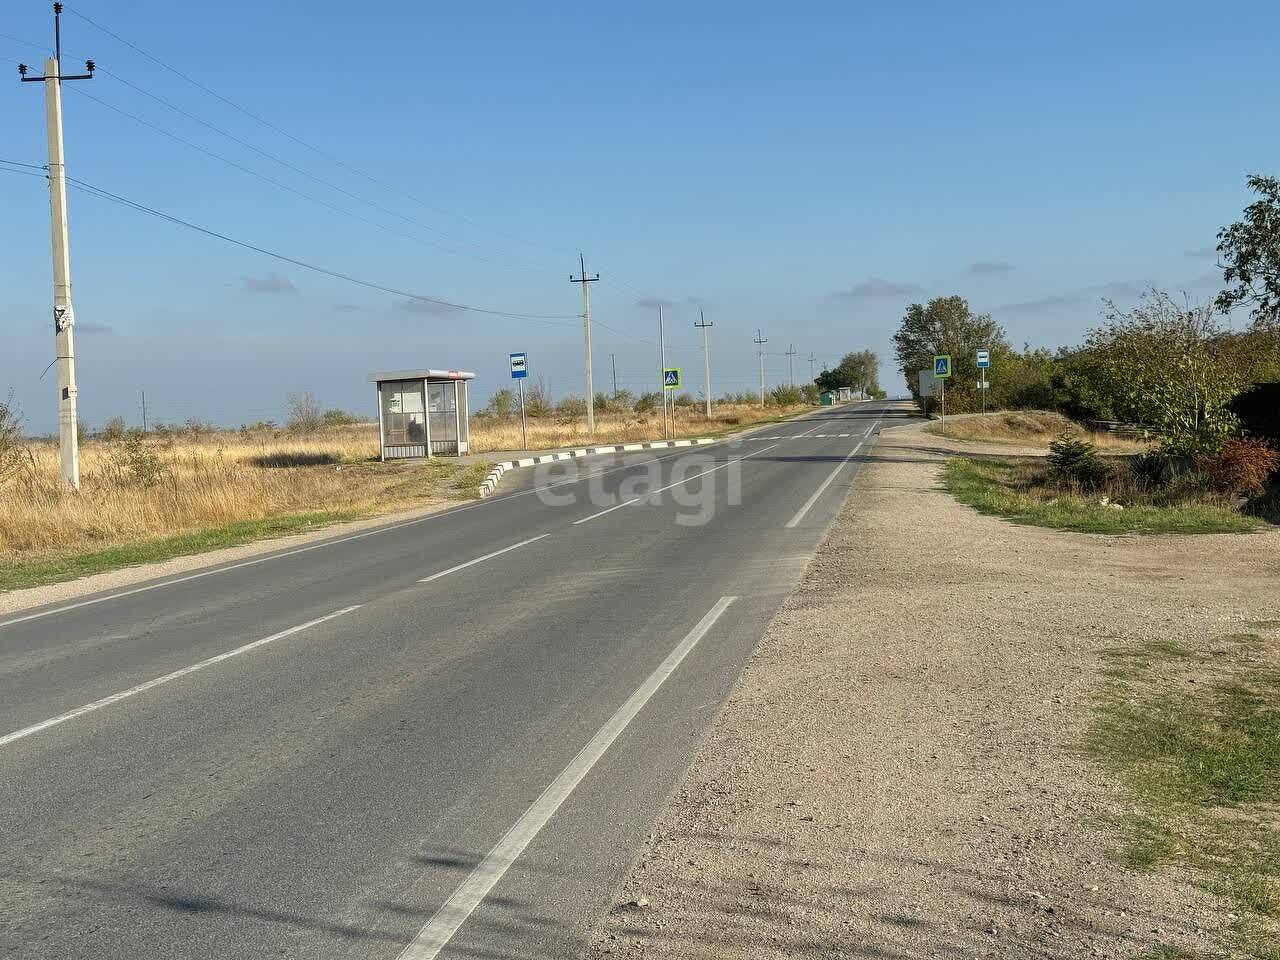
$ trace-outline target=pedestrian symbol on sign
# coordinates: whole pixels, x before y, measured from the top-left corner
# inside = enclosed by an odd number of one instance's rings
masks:
[[[951,377],[952,359],[950,355],[939,355],[934,357],[934,377],[940,379],[945,379]]]
[[[681,368],[665,368],[663,372],[663,385],[665,389],[678,389],[681,385]]]

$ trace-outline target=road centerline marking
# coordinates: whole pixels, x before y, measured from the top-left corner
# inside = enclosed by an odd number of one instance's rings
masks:
[[[337,618],[361,608],[358,604],[343,608],[332,613],[292,627],[140,684],[0,737],[0,747],[49,728],[98,710],[156,687],[276,641]]]
[[[769,446],[762,448],[744,456],[731,459],[722,464],[686,478],[648,492],[641,496],[610,507],[588,516],[571,522],[575,526],[605,515],[632,504],[649,501],[656,495],[704,476],[726,468],[734,464],[758,455],[781,444],[774,443]]]
[[[550,536],[549,532],[519,542],[453,566],[421,579],[417,582],[428,583],[488,560],[530,544]]]
[[[721,598],[599,730],[593,738],[561,772],[493,848],[398,956],[397,960],[434,960],[530,843],[651,698],[737,598],[727,595]]]
[[[833,470],[813,494],[793,517],[785,524],[785,528],[793,528],[797,526],[823,493],[834,480],[838,474],[858,452],[864,444],[861,440],[853,449]]]

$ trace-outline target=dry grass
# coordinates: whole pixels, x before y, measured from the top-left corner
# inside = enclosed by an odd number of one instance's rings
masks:
[[[1101,451],[1118,454],[1141,452],[1148,449],[1149,443],[1111,433],[1089,431],[1059,413],[1044,411],[1007,411],[989,414],[962,416],[931,424],[926,428],[934,434],[957,440],[1010,444],[1033,447],[1048,447],[1049,442],[1064,433],[1087,438]]]
[[[654,413],[602,412],[596,418],[595,434],[587,434],[584,418],[541,418],[528,420],[529,449],[534,450],[579,446],[586,444],[635,442],[662,438],[663,425],[661,410]],[[807,405],[765,407],[740,405],[713,407],[713,416],[709,420],[700,408],[677,408],[675,431],[676,437],[694,437],[714,435],[751,424],[773,420],[812,409]],[[474,453],[521,450],[521,424],[518,416],[501,420],[483,417],[473,418],[471,422],[471,448]]]
[[[460,487],[461,465],[380,464],[371,462],[376,448],[375,433],[360,427],[329,431],[303,438],[265,432],[261,434],[217,433],[187,438],[152,438],[113,443],[89,441],[81,449],[82,486],[78,495],[67,492],[60,482],[57,446],[45,442],[29,446],[24,468],[7,484],[0,505],[0,563],[78,549],[90,549],[289,513],[341,511],[359,513],[388,511],[438,499],[456,499],[474,494],[474,487]]]
[[[473,498],[488,464],[463,464],[453,460],[377,462],[377,425],[359,424],[299,435],[278,429],[213,431],[164,436],[132,437],[113,442],[92,439],[81,446],[81,492],[70,494],[61,484],[57,446],[45,441],[28,445],[21,467],[0,490],[0,568],[242,524],[236,537],[252,540],[243,523],[310,514],[325,523],[340,516],[374,515],[437,501]],[[538,448],[653,439],[661,435],[661,415],[605,414],[598,419],[596,435],[588,439],[582,422],[549,418],[530,421],[530,447]],[[679,437],[712,434],[805,409],[737,407],[721,410],[712,420],[682,409],[675,425]],[[479,453],[520,447],[520,421],[480,418],[472,419],[472,450]],[[275,528],[268,524],[259,535],[270,535]]]

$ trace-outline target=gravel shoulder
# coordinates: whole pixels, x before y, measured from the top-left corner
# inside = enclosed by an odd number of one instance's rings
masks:
[[[1187,950],[1208,949],[1225,920],[1217,902],[1178,875],[1133,873],[1108,861],[1107,819],[1124,807],[1119,791],[1077,752],[1091,698],[1101,685],[1102,651],[1124,643],[1166,639],[1194,641],[1237,632],[1246,623],[1280,618],[1280,534],[1108,537],[1013,525],[961,506],[938,487],[939,466],[952,453],[1010,455],[1010,447],[951,441],[925,432],[919,424],[885,431],[800,587],[772,622],[681,784],[675,790],[588,953],[592,957],[1135,957],[1167,944]]]

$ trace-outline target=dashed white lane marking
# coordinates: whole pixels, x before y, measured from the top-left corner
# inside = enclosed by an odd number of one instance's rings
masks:
[[[359,609],[360,605],[352,605],[329,614],[290,628],[164,675],[30,726],[0,737],[0,747],[4,745],[110,705],[174,680],[318,625]]]
[[[399,956],[397,960],[434,960],[458,930],[580,783],[688,654],[710,630],[736,597],[727,596],[721,598],[600,729],[594,737],[562,771],[455,891]]]
[[[462,563],[458,564],[419,580],[420,583],[428,583],[480,563],[538,541],[550,535],[546,533],[519,542]]]

